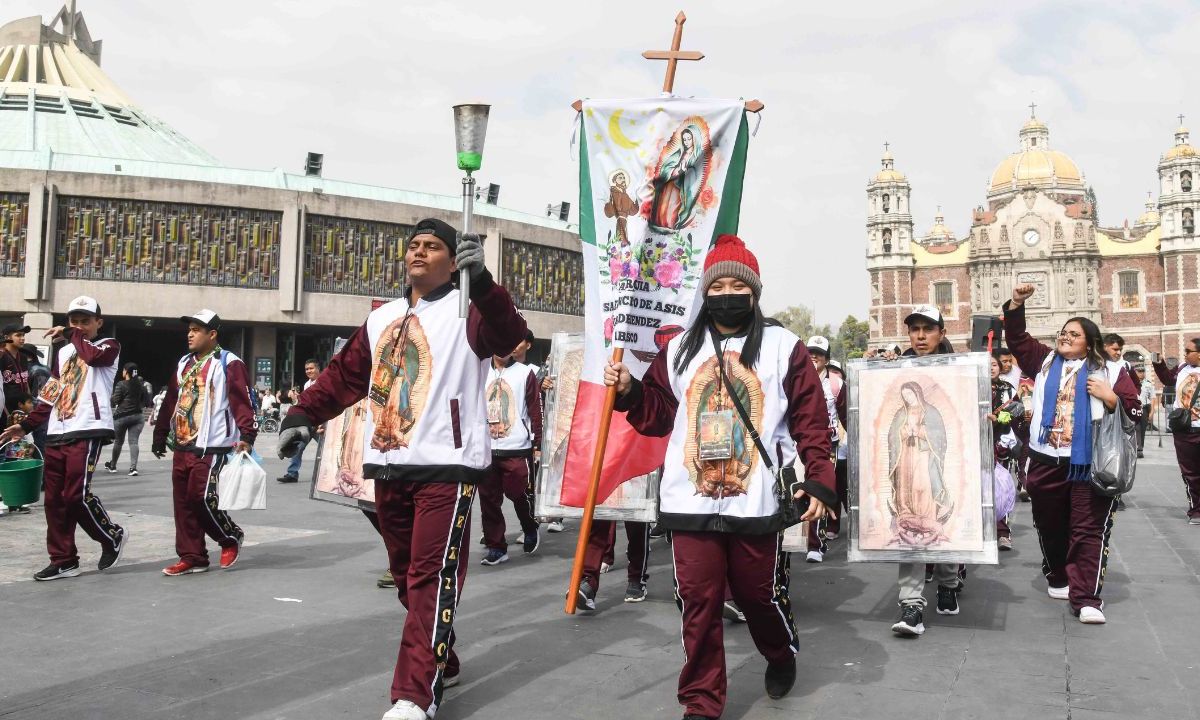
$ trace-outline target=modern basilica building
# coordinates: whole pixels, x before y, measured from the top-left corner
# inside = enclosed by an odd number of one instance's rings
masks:
[[[1131,226],[1101,227],[1095,218],[1095,204],[1079,167],[1067,154],[1052,147],[1048,125],[1032,116],[1019,131],[1019,149],[1001,161],[991,176],[985,204],[974,210],[969,235],[959,238],[947,227],[940,212],[931,231],[919,237],[914,233],[910,205],[911,186],[886,152],[881,169],[867,184],[867,265],[871,278],[870,330],[873,346],[907,340],[903,320],[915,304],[938,305],[946,319],[949,337],[957,349],[966,349],[972,333],[972,317],[997,315],[1016,284],[1033,283],[1038,291],[1026,304],[1031,334],[1047,340],[1072,316],[1087,316],[1105,331],[1119,333],[1127,340],[1126,357],[1136,362],[1151,352],[1161,352],[1172,365],[1180,359],[1185,340],[1200,335],[1200,239],[1196,234],[1196,216],[1200,211],[1200,157],[1190,143],[1188,130],[1182,126],[1158,161],[1159,196]]]
[[[81,14],[65,7],[47,24],[39,17],[17,19],[0,28],[0,316],[23,320],[35,329],[30,341],[39,343],[43,330],[64,321],[60,313],[72,297],[86,293],[100,299],[109,331],[124,344],[124,360],[136,361],[156,387],[164,383],[186,346],[178,317],[206,306],[218,312],[226,322],[221,343],[248,360],[260,385],[285,388],[302,379],[302,364],[307,357],[328,360],[336,337],[345,337],[364,320],[374,301],[399,296],[404,283],[403,258],[407,234],[418,219],[431,215],[459,225],[462,198],[327,180],[314,168],[304,174],[227,167],[130,98],[101,70],[101,41],[93,41]],[[578,235],[562,221],[477,204],[490,270],[512,294],[539,338],[582,327],[583,284]]]

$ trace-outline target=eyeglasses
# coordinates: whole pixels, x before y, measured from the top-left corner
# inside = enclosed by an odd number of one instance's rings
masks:
[[[1200,349],[1195,349],[1185,348],[1185,354],[1200,353]]]
[[[1085,336],[1081,333],[1073,331],[1064,331],[1066,330],[1058,332],[1058,339],[1069,339],[1073,340],[1078,339]]]

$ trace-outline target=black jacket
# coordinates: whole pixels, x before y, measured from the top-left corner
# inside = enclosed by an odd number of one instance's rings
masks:
[[[137,414],[142,414],[144,408],[151,405],[140,376],[117,382],[110,402],[114,408],[113,417],[117,419]]]

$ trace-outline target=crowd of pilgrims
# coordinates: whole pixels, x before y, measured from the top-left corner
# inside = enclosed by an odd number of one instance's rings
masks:
[[[683,663],[676,692],[686,720],[719,719],[725,708],[727,686],[723,634],[726,620],[745,623],[766,664],[763,689],[772,699],[786,696],[796,680],[797,638],[789,599],[790,557],[782,542],[789,512],[808,524],[806,562],[824,563],[830,544],[854,530],[847,524],[847,382],[824,337],[801,338],[762,314],[759,261],[740,238],[724,234],[707,254],[700,284],[704,294],[691,325],[669,341],[639,379],[621,361],[606,364],[603,381],[616,392],[616,406],[640,434],[668,439],[659,485],[657,524],[625,522],[628,563],[624,602],[645,600],[651,539],[663,536],[670,544],[675,599],[682,617]],[[470,511],[478,494],[483,528],[483,567],[509,563],[503,503],[509,500],[521,525],[517,541],[526,555],[538,551],[543,531],[562,532],[562,520],[535,517],[532,490],[541,437],[542,394],[553,384],[523,360],[533,338],[509,296],[485,267],[480,242],[437,219],[418,222],[405,252],[409,290],[401,297],[374,310],[324,371],[315,367],[280,424],[278,455],[295,458],[327,422],[367,397],[361,452],[362,477],[375,480],[375,511],[366,514],[386,545],[390,567],[380,586],[394,587],[407,612],[385,720],[419,720],[432,716],[465,671],[455,651],[454,618],[470,559]],[[1093,425],[1108,413],[1121,412],[1139,423],[1138,454],[1156,394],[1148,376],[1122,359],[1122,341],[1081,316],[1067,321],[1049,345],[1027,332],[1024,305],[1035,289],[1021,284],[1002,308],[1006,341],[991,361],[991,411],[986,418],[997,466],[1029,504],[1043,562],[1047,601],[1061,601],[1085,625],[1107,622],[1101,596],[1111,530],[1122,499],[1095,492],[1088,478]],[[130,535],[110,519],[89,483],[101,447],[115,437],[110,401],[121,346],[98,334],[104,322],[97,300],[82,296],[67,306],[68,325],[52,330],[58,362],[35,403],[26,393],[1,441],[45,433],[49,565],[37,580],[68,578],[81,573],[73,535],[78,524],[102,547],[100,571],[117,564]],[[242,360],[219,347],[220,318],[209,309],[181,318],[188,348],[158,405],[152,450],[160,458],[171,452],[179,561],[162,571],[171,578],[209,570],[206,536],[219,544],[222,569],[238,561],[245,533],[217,505],[215,480],[228,454],[251,449],[258,435],[248,373]],[[937,435],[927,428],[922,387],[914,381],[902,389],[906,412],[896,429],[904,468],[893,477],[895,511],[908,529],[945,521],[943,466],[928,464]],[[1200,526],[1200,339],[1188,341],[1183,365],[1171,369],[1154,357],[1154,372],[1174,393],[1171,428],[1188,497],[1187,521]],[[958,615],[968,567],[951,563],[898,563],[898,613],[890,631],[911,640],[926,632],[927,586],[932,586],[937,615]],[[885,360],[953,353],[939,309],[918,305],[905,319],[909,346],[870,350],[866,357]],[[616,522],[596,521],[588,540],[577,606],[594,614],[601,575],[614,565]],[[1,364],[7,385],[12,364],[28,328],[10,327]],[[1015,542],[1006,517],[996,517],[996,542],[1002,552]],[[801,466],[802,471],[781,497],[777,472]],[[72,404],[89,391],[95,415]],[[459,317],[460,292],[472,300],[467,318]],[[456,286],[457,272],[466,270],[469,287]]]

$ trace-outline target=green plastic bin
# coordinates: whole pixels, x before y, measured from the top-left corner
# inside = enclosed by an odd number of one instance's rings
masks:
[[[7,507],[13,508],[35,503],[40,500],[44,465],[43,459],[33,458],[7,461],[0,464],[0,498]]]

